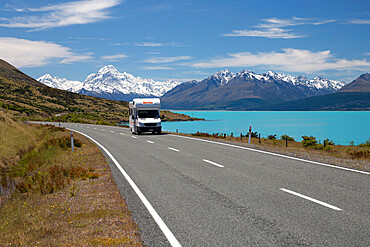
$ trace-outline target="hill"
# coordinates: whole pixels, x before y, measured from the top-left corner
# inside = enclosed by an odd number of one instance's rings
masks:
[[[346,85],[341,89],[340,88],[339,92],[370,92],[370,74],[368,73],[362,75],[350,83]]]

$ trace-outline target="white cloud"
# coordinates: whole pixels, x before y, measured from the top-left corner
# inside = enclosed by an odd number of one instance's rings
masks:
[[[162,66],[147,66],[149,67],[144,67],[144,69],[149,70],[171,70],[174,68]]]
[[[115,61],[121,59],[129,57],[125,54],[116,54],[114,55],[110,55],[102,56],[101,58],[105,60]]]
[[[72,52],[70,48],[57,44],[51,42],[41,41],[33,41],[24,39],[20,39],[11,37],[0,37],[0,54],[1,58],[12,64],[17,67],[35,67],[44,65],[52,62],[65,63],[71,63],[89,59],[91,58],[91,54],[77,54]]]
[[[368,19],[356,19],[354,20],[350,20],[349,23],[356,24],[370,24],[370,20]]]
[[[263,22],[253,27],[258,29],[248,30],[234,30],[230,33],[222,35],[225,36],[234,37],[238,36],[241,37],[241,36],[246,37],[262,37],[276,39],[289,39],[305,37],[305,35],[298,35],[291,32],[293,31],[285,28],[290,26],[290,27],[302,25],[321,25],[333,22],[336,20],[317,20],[302,18],[293,17],[290,19],[284,19],[274,18],[262,19]]]
[[[135,42],[135,44],[134,42],[135,46],[146,47],[160,47],[165,45],[163,43],[147,42]]]
[[[286,30],[279,28],[267,28],[269,29],[259,30],[234,30],[232,33],[223,35],[225,36],[236,37],[236,36],[247,37],[257,37],[276,38],[289,39],[296,38],[300,38],[305,36],[295,35],[290,33],[291,30]]]
[[[269,67],[273,69],[291,72],[310,73],[319,71],[334,70],[340,71],[347,70],[370,70],[370,62],[363,60],[349,60],[336,58],[331,55],[330,50],[315,52],[297,49],[287,48],[280,52],[264,52],[256,53],[244,52],[228,54],[228,57],[221,57],[210,59],[205,62],[200,62],[191,64],[188,66],[199,68],[214,68],[237,67],[251,67],[260,66]]]
[[[14,11],[29,13],[39,12],[41,14],[35,15],[23,16],[18,16],[10,18],[1,18],[0,26],[12,28],[29,28],[35,30],[42,30],[56,27],[60,27],[78,24],[84,24],[97,22],[111,17],[106,10],[121,3],[123,0],[85,0],[83,1],[79,1],[63,3],[36,8],[18,9]]]
[[[156,57],[145,60],[144,62],[151,63],[155,63],[153,64],[160,63],[170,63],[179,61],[184,60],[188,60],[192,58],[189,56],[176,56],[174,57]]]

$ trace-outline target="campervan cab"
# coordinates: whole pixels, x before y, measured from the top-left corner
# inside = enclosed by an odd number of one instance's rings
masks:
[[[131,102],[129,102],[129,125],[131,132],[138,135],[144,132],[150,132],[160,134],[161,130],[160,105],[160,98],[136,98]]]

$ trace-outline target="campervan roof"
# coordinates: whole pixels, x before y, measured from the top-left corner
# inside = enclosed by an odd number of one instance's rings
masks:
[[[134,107],[139,108],[160,108],[160,99],[158,98],[136,98],[131,102],[130,102]]]

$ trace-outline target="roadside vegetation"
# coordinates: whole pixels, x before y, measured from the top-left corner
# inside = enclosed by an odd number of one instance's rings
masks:
[[[133,220],[125,202],[120,194],[114,181],[109,167],[103,155],[97,147],[83,136],[75,134],[75,151],[71,153],[70,132],[50,125],[46,126],[30,125],[15,121],[0,110],[0,246],[142,246],[139,230]]]
[[[352,142],[350,146],[342,145],[337,145],[331,140],[327,139],[320,143],[314,136],[302,136],[302,141],[294,140],[294,138],[287,135],[283,135],[279,137],[275,134],[268,135],[267,137],[261,137],[257,132],[253,132],[251,136],[251,142],[250,146],[259,149],[285,154],[290,156],[299,157],[325,163],[352,168],[365,171],[370,171],[370,138],[363,143],[356,145]],[[234,136],[233,133],[229,134],[223,133],[208,133],[199,132],[191,134],[180,134],[185,135],[212,139],[216,139],[220,141],[241,143],[243,145],[248,145],[248,134],[240,136]]]

